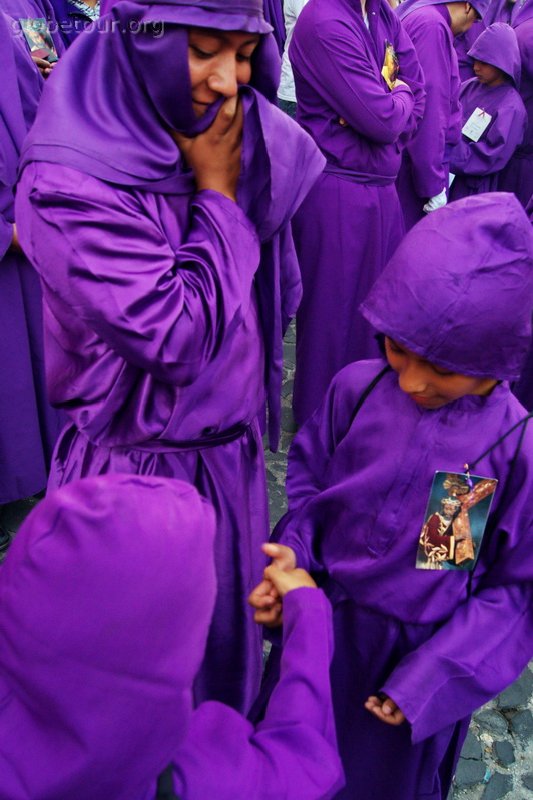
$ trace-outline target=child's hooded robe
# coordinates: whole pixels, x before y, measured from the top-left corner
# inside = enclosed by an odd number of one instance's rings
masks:
[[[332,676],[339,747],[347,776],[347,788],[339,797],[445,800],[471,712],[501,691],[519,675],[533,653],[533,428],[530,424],[521,443],[518,429],[477,462],[473,474],[500,480],[474,572],[415,569],[417,547],[435,471],[462,472],[465,462],[473,462],[526,414],[507,384],[517,377],[530,340],[533,299],[533,231],[517,200],[511,194],[493,193],[461,200],[429,215],[407,235],[361,308],[374,327],[408,349],[444,369],[476,377],[494,377],[501,381],[488,396],[465,396],[436,410],[423,409],[399,389],[396,373],[389,370],[374,387],[353,420],[354,410],[365,389],[385,366],[383,360],[352,363],[335,377],[323,405],[295,437],[288,468],[289,512],[278,525],[276,538],[296,551],[298,564],[321,574],[334,608],[335,649]],[[366,698],[380,690],[392,696],[410,723],[391,728],[362,708]]]
[[[450,171],[456,175],[450,190],[450,199],[455,200],[468,195],[498,190],[500,173],[524,138],[527,120],[527,113],[518,91],[520,83],[520,54],[514,29],[504,23],[494,23],[481,34],[468,53],[475,59],[499,68],[509,80],[504,84],[491,87],[484,85],[475,77],[462,84],[460,95],[463,125],[469,120],[472,114],[480,115],[478,109],[491,116],[488,126],[476,142],[463,134],[460,141],[450,154]]]
[[[245,800],[275,797],[286,800],[330,798],[340,782],[340,767],[334,745],[328,667],[332,646],[330,610],[321,591],[303,588],[288,594],[285,605],[288,624],[283,678],[263,724],[257,729],[231,708],[211,701],[193,711],[192,683],[201,663],[217,590],[214,563],[215,514],[190,484],[168,478],[111,475],[79,480],[49,495],[32,513],[20,530],[3,565],[0,592],[0,797],[20,800],[155,800],[157,775],[172,763],[175,789],[181,800]]]

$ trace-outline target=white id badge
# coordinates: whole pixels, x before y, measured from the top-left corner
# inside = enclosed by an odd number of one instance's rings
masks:
[[[476,108],[464,125],[462,129],[462,134],[471,140],[477,142],[485,131],[492,120],[492,116],[477,106]]]

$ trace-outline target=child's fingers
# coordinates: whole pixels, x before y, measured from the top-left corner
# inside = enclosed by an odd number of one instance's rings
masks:
[[[274,588],[272,582],[269,580],[263,580],[253,589],[248,598],[248,602],[252,607],[259,608],[272,605],[273,601],[277,600],[278,593]]]
[[[283,545],[272,543],[264,543],[261,548],[265,554],[273,559],[273,561],[278,569],[287,570],[294,569],[296,566],[296,557],[294,551],[290,548]]]
[[[276,627],[282,624],[282,607],[280,602],[276,603],[270,608],[266,610],[256,610],[254,616],[254,621],[259,624],[269,627]]]
[[[364,704],[366,709],[384,723],[391,725],[397,726],[401,724],[405,721],[405,716],[394,701],[390,698],[385,698],[374,696],[370,696]]]

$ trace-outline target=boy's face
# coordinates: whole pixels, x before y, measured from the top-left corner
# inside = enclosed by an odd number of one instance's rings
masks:
[[[483,61],[475,60],[473,66],[473,70],[479,82],[489,87],[497,86],[506,83],[506,79],[504,73],[496,67]]]
[[[433,364],[386,337],[385,342],[386,356],[391,367],[398,375],[398,380],[401,390],[408,394],[417,405],[427,409],[437,409],[466,395],[488,395],[497,383],[495,379],[467,376],[452,372]]]

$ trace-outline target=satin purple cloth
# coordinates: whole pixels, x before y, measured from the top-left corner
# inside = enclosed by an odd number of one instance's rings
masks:
[[[256,730],[234,710],[219,703],[206,703],[193,712],[192,683],[202,660],[216,593],[214,557],[215,513],[190,484],[159,477],[109,475],[76,482],[48,495],[23,524],[2,568],[0,643],[0,795],[11,800],[153,800],[157,775],[172,763],[177,794],[189,800],[211,797],[239,799],[276,797],[292,800],[330,798],[341,783],[341,771],[335,748],[328,669],[332,650],[331,611],[321,591],[304,588],[290,593],[286,599],[285,662],[282,678],[263,723]]]
[[[496,67],[508,75],[508,82],[499,86],[490,87],[473,78],[462,84],[460,98],[464,124],[479,108],[492,117],[490,123],[477,142],[463,135],[459,143],[450,153],[450,171],[456,175],[448,195],[452,201],[473,194],[498,190],[499,176],[524,138],[527,124],[527,113],[516,87],[520,86],[520,54],[515,33],[511,27],[503,23],[493,23],[479,37],[469,52],[473,58]]]
[[[42,333],[41,291],[38,276],[24,256],[11,250],[14,218],[14,194],[20,150],[25,136],[34,119],[44,81],[33,63],[19,24],[19,18],[46,18],[46,8],[33,0],[22,0],[18,4],[11,1],[5,5],[12,14],[0,13],[0,40],[3,57],[3,87],[0,98],[0,361],[1,368],[0,393],[0,505],[32,495],[45,488],[52,450],[61,426],[60,416],[49,405],[46,398]]]
[[[533,654],[533,561],[529,544],[533,525],[533,428],[529,427],[519,449],[520,431],[516,431],[476,463],[474,473],[500,480],[474,572],[417,570],[414,562],[435,471],[462,472],[526,414],[504,380],[487,396],[466,395],[436,410],[424,410],[399,388],[397,376],[391,370],[377,383],[354,418],[354,410],[364,391],[385,365],[380,359],[352,363],[336,376],[321,407],[296,436],[290,453],[287,484],[290,510],[277,527],[274,538],[294,548],[299,565],[317,572],[334,607],[335,655],[331,671],[339,746],[348,784],[338,797],[445,800],[471,712],[502,690],[518,676]],[[460,373],[511,378],[528,346],[533,302],[533,234],[526,216],[513,196],[496,193],[458,201],[432,214],[408,233],[363,306],[363,312],[380,330],[424,358]],[[393,697],[410,722],[395,729],[372,717],[362,706],[367,697],[381,690]]]
[[[22,240],[43,282],[49,393],[71,420],[56,448],[50,486],[58,486],[84,476],[112,472],[173,476],[191,482],[212,502],[217,514],[216,564],[219,590],[203,668],[196,679],[195,700],[217,699],[246,711],[256,694],[261,672],[261,641],[245,599],[260,578],[264,562],[259,545],[269,537],[268,512],[260,420],[267,404],[270,441],[275,448],[279,432],[283,333],[300,299],[300,280],[289,221],[322,168],[323,160],[308,136],[254,88],[241,88],[244,116],[241,175],[237,204],[214,191],[195,192],[194,176],[184,167],[164,120],[193,135],[213,117],[213,108],[197,123],[192,113],[185,30],[173,24],[158,38],[149,34],[118,36],[105,32],[106,15],[91,32],[84,34],[68,52],[45,95],[25,152],[25,166],[17,196],[17,212]],[[115,20],[195,21],[229,30],[248,23],[252,32],[266,28],[258,2],[154,5],[124,1],[110,9]],[[271,37],[265,34],[252,65],[253,84],[276,90]],[[168,58],[157,59],[158,48]]]
[[[403,20],[411,13],[419,9],[442,4],[442,0],[404,0],[398,7],[397,5],[399,17]],[[489,9],[491,0],[475,0],[471,4],[475,9],[480,18],[484,19]]]
[[[402,148],[415,129],[424,107],[423,77],[413,47],[387,3],[373,0],[367,6],[369,29],[364,22],[358,0],[310,0],[298,17],[290,47],[298,106],[298,122],[310,133],[327,159],[327,166],[295,217],[293,228],[303,281],[303,298],[297,316],[296,368],[293,409],[297,423],[301,425],[319,404],[334,373],[351,360],[378,353],[372,331],[358,312],[358,306],[404,234],[402,218],[394,183],[399,167]],[[391,91],[381,74],[387,42],[394,46],[399,60],[401,79],[408,83]]]
[[[283,10],[283,0],[264,0],[264,13],[266,21],[273,27],[273,34],[279,49],[280,54],[282,56],[286,38],[285,25]]]
[[[445,4],[419,0],[406,10],[403,3],[395,10],[412,41],[424,73],[427,96],[424,116],[415,135],[404,151],[397,187],[406,225],[408,229],[424,216],[423,207],[428,199],[437,195],[448,186],[449,176],[448,162],[450,149],[459,141],[461,128],[461,109],[459,103],[460,82],[457,58],[453,45],[454,38],[449,14]]]

